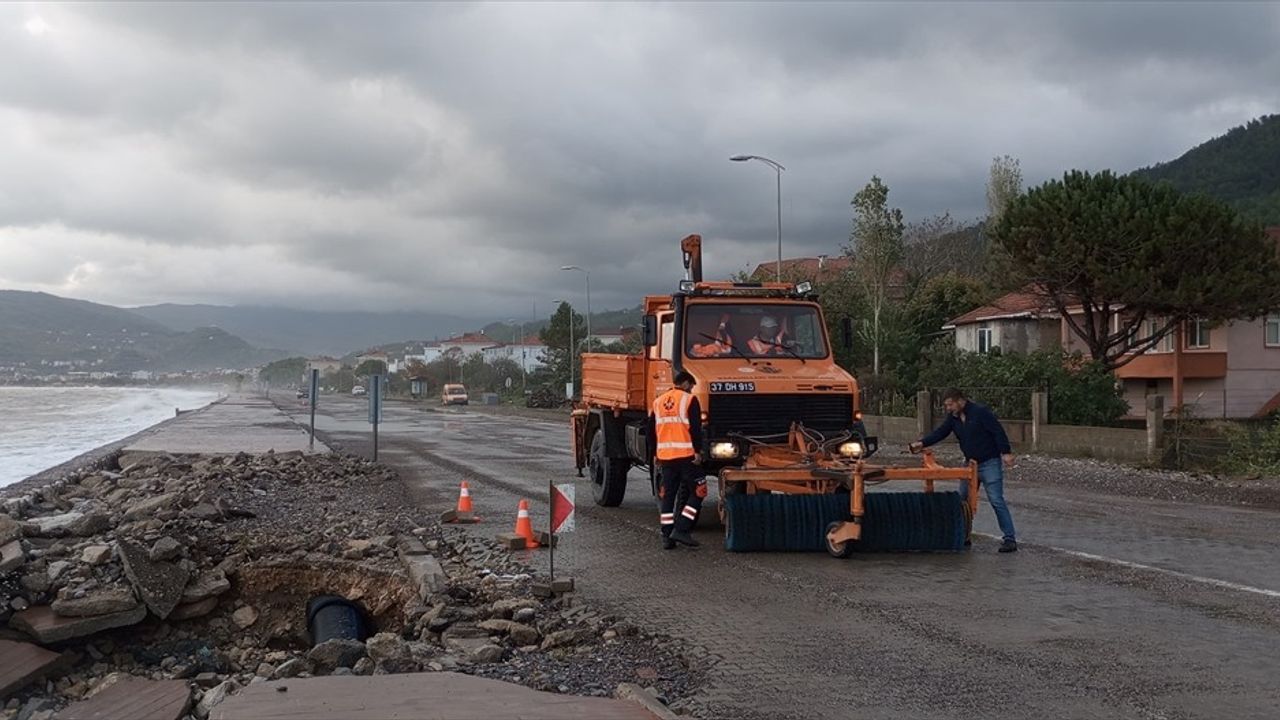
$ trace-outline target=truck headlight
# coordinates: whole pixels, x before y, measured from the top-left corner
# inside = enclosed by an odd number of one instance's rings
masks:
[[[711,457],[715,459],[730,459],[735,458],[738,454],[738,449],[735,443],[731,442],[712,442],[710,452]]]
[[[840,444],[839,451],[842,456],[849,457],[860,457],[863,453],[863,447],[861,443],[856,441],[851,441]]]

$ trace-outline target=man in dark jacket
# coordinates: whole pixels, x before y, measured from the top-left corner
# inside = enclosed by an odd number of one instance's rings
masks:
[[[963,392],[954,388],[946,391],[943,399],[947,417],[936,430],[908,446],[912,452],[916,453],[943,440],[954,432],[966,460],[977,461],[979,482],[985,489],[1003,535],[1003,542],[999,549],[1001,553],[1015,552],[1017,548],[1014,524],[1003,494],[1004,467],[1013,467],[1014,458],[1006,432],[995,415],[988,407],[969,400]],[[960,484],[961,497],[967,499],[968,484]]]

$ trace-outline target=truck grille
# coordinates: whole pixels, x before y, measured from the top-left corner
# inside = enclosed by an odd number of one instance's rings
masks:
[[[709,402],[709,433],[722,437],[732,432],[750,436],[787,433],[793,421],[799,421],[806,427],[830,434],[848,429],[852,422],[852,396],[831,394],[764,394],[745,393],[737,394],[713,395]]]

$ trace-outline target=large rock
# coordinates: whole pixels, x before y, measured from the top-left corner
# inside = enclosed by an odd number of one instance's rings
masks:
[[[177,605],[170,614],[168,620],[173,621],[179,621],[192,619],[205,616],[212,612],[216,607],[218,603],[218,597],[211,597],[197,602]]]
[[[146,499],[133,504],[125,511],[124,518],[127,522],[147,518],[159,511],[173,506],[180,497],[178,493],[167,493]]]
[[[505,618],[511,618],[515,612],[524,609],[532,609],[540,606],[537,600],[526,598],[509,598],[494,602],[491,607],[491,611],[496,617]]]
[[[227,680],[208,690],[194,709],[194,714],[199,718],[207,718],[213,708],[225,700],[230,694],[239,690],[241,686],[234,680]]]
[[[367,641],[366,646],[368,657],[376,663],[377,667],[388,673],[396,673],[415,672],[418,668],[417,664],[407,643],[397,635],[392,633],[379,633]]]
[[[38,642],[45,645],[90,635],[108,629],[133,625],[141,621],[146,617],[147,609],[141,605],[129,611],[89,617],[59,617],[49,606],[37,606],[14,614],[9,623],[10,627],[28,635]]]
[[[94,591],[81,598],[57,599],[50,605],[56,614],[66,617],[90,617],[125,612],[135,609],[139,603],[130,587],[114,586]]]
[[[240,629],[246,629],[257,622],[259,615],[258,611],[251,606],[246,605],[237,609],[232,615],[232,621]]]
[[[331,639],[317,645],[309,651],[307,656],[315,665],[317,669],[326,672],[331,672],[335,669],[341,667],[351,668],[362,658],[366,656],[366,648],[364,643],[351,639]]]
[[[85,514],[70,525],[68,529],[71,534],[80,537],[90,537],[111,529],[111,522],[109,516],[104,513],[94,511]]]
[[[231,583],[222,571],[216,569],[204,573],[190,582],[183,591],[181,597],[181,603],[185,604],[196,603],[222,594],[231,589]]]
[[[14,540],[19,539],[22,535],[22,527],[20,523],[5,514],[0,514],[0,546],[5,545]]]
[[[519,646],[536,645],[541,639],[541,635],[535,628],[519,623],[507,620],[497,619],[480,622],[479,627],[498,634],[508,635],[515,644]]]
[[[175,539],[169,536],[165,536],[158,539],[153,545],[150,551],[150,559],[157,561],[162,561],[176,559],[182,554],[183,546]]]
[[[63,536],[71,533],[71,527],[85,516],[81,512],[69,512],[58,515],[34,518],[29,521],[36,526],[37,536],[44,537]]]
[[[477,664],[488,664],[500,662],[503,659],[504,651],[502,647],[492,644],[487,644],[476,649],[468,656],[468,660],[472,663]]]
[[[0,575],[10,572],[22,566],[25,561],[25,555],[21,545],[21,541],[16,539],[4,544],[0,545]]]
[[[156,616],[162,619],[167,618],[180,601],[188,579],[188,572],[179,565],[166,562],[156,562],[151,560],[147,549],[131,541],[121,539],[117,545],[126,575],[145,604]]]
[[[584,629],[568,629],[549,634],[543,641],[541,645],[541,650],[546,651],[558,648],[580,644],[588,641],[594,637],[591,631]]]
[[[112,554],[112,548],[107,545],[91,545],[84,548],[81,555],[81,561],[87,564],[95,566],[105,564],[110,561]]]

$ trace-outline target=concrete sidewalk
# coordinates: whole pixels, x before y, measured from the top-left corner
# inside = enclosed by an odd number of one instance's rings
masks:
[[[336,676],[274,681],[254,685],[216,706],[211,714],[211,720],[571,720],[655,720],[674,717],[655,703],[656,714],[637,702],[615,699],[573,696],[541,692],[513,684],[448,672],[366,676]]]
[[[181,415],[121,450],[124,455],[161,453],[180,454],[233,455],[239,453],[264,454],[272,450],[277,454],[296,451],[310,453],[308,433],[277,408],[270,400],[246,395],[233,395],[198,411]],[[328,448],[317,439],[313,451],[318,453],[329,452]]]

